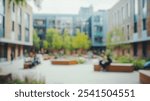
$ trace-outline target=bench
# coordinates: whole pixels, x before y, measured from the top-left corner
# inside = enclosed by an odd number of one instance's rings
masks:
[[[115,72],[133,72],[134,70],[134,68],[132,64],[124,64],[112,63],[112,64],[106,67],[106,71]],[[102,67],[98,65],[94,65],[94,71],[101,71],[102,69]]]
[[[101,71],[102,69],[103,68],[99,65],[94,65],[94,71]]]
[[[139,71],[139,73],[140,83],[145,84],[150,84],[150,70],[143,70]]]
[[[24,69],[27,69],[32,68],[32,62],[25,62],[24,65]]]
[[[121,64],[117,63],[113,63],[105,69],[108,71],[117,72],[133,72],[134,70],[134,68],[132,64]]]
[[[75,60],[53,60],[51,63],[54,65],[74,65],[79,63]]]

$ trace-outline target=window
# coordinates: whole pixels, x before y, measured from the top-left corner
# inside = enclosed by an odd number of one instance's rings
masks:
[[[95,36],[95,42],[98,43],[102,43],[103,41],[103,37],[99,36]]]
[[[127,35],[128,33],[127,37],[129,41],[130,39],[130,28],[128,24],[127,26]]]
[[[30,18],[29,14],[26,13],[25,16],[26,28],[29,28],[30,24]]]
[[[139,44],[135,43],[133,45],[134,56],[137,56],[138,49],[138,45]]]
[[[95,32],[99,33],[103,31],[103,27],[101,26],[95,25],[94,28],[94,32]]]
[[[29,35],[30,29],[30,18],[29,14],[26,13],[25,16],[26,25],[25,32],[25,41],[28,42],[30,41],[30,33]]]
[[[29,30],[27,28],[25,31],[25,41],[28,42],[29,42],[29,37],[30,39],[29,34]]]
[[[146,22],[146,19],[143,19],[143,30],[146,30],[146,24],[147,26]]]
[[[13,12],[15,12],[15,2],[14,4],[13,2],[12,7]]]
[[[142,0],[142,7],[145,8],[146,6],[146,0]]]
[[[144,58],[145,57],[147,56],[147,42],[143,42],[142,44],[143,48],[142,49],[144,50],[142,50]]]
[[[13,20],[12,23],[12,31],[16,30],[13,28],[15,28],[15,24]]]
[[[137,22],[135,22],[134,25],[134,33],[137,33]]]
[[[21,8],[18,8],[18,23],[21,24],[22,22],[22,12]]]
[[[17,26],[19,27],[18,34],[18,40],[21,41],[21,36],[22,32],[21,25]]]
[[[3,37],[4,35],[4,17],[0,15],[0,37]]]
[[[94,22],[100,22],[100,16],[95,16],[94,18]]]
[[[4,14],[4,0],[0,0],[0,14]]]

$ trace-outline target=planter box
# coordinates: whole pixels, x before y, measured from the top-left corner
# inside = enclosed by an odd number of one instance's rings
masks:
[[[99,65],[94,65],[94,71],[101,71],[102,69],[103,68]]]
[[[134,70],[134,68],[132,64],[120,64],[116,63],[116,64],[113,63],[105,69],[108,71],[117,72],[133,72]]]
[[[150,70],[143,70],[138,73],[140,73],[139,77],[140,79],[140,83],[145,84],[150,84]]]
[[[28,63],[24,63],[24,69],[27,69],[32,68],[32,63],[30,62],[26,62]]]
[[[51,62],[53,65],[73,65],[78,64],[78,62],[74,60],[69,60],[71,61],[67,60],[55,60]]]

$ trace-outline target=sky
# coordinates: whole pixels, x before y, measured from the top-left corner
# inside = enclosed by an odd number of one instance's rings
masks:
[[[39,9],[36,7],[34,5],[31,1],[29,2],[30,4],[33,8],[33,12],[36,13],[52,14],[78,14],[80,7],[89,7],[91,5],[93,6],[94,10],[95,11],[99,10],[108,9],[110,8],[120,0],[43,0],[43,2],[41,4],[41,8]]]

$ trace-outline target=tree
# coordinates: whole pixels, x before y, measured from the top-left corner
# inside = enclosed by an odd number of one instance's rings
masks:
[[[54,35],[53,33],[52,42],[52,49],[54,49],[58,50],[62,48],[63,46],[63,39],[61,34],[59,33],[55,33]]]
[[[77,49],[85,49],[86,50],[90,48],[91,44],[91,42],[88,36],[89,35],[87,35],[84,33],[79,32],[76,34],[77,35],[73,37],[72,42],[72,46]]]
[[[72,50],[72,47],[71,42],[71,40],[72,42],[71,37],[67,31],[65,31],[63,35],[63,49],[64,47],[65,51]]]
[[[106,41],[107,53],[110,54],[111,54],[112,51],[116,48],[121,48],[123,50],[129,49],[130,47],[130,45],[126,43],[124,43],[126,40],[125,32],[124,34],[120,28],[115,28],[107,34]]]
[[[43,42],[43,48],[47,50],[49,48],[49,44],[45,39]]]
[[[34,32],[33,37],[33,45],[36,50],[40,49],[40,39],[37,34],[35,30]]]

